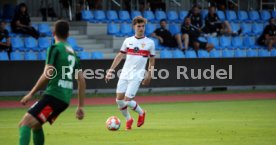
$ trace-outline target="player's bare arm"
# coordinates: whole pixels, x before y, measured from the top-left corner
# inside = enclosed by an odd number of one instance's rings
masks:
[[[153,71],[155,63],[155,58],[154,57],[150,57],[149,62],[148,70],[144,80],[143,79],[142,85],[149,85],[153,74]]]
[[[121,61],[125,56],[125,54],[120,52],[119,52],[114,59],[114,60],[111,66],[106,75],[105,80],[107,82],[111,79],[112,75],[112,74],[115,70],[115,69]]]
[[[52,70],[53,66],[51,65],[45,65],[45,66],[44,70],[42,74],[35,85],[29,93],[22,98],[20,102],[22,103],[20,104],[26,105],[31,98],[32,100],[33,95],[41,89],[45,87],[48,83],[49,82],[49,78],[45,75],[52,76],[54,71]]]
[[[84,109],[83,111],[84,103],[85,94],[86,84],[85,79],[84,79],[82,71],[78,71],[78,80],[77,78],[78,86],[78,104],[76,114],[76,118],[80,120],[82,120],[84,117]]]

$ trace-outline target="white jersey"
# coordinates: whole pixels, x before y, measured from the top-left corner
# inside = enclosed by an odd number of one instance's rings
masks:
[[[155,48],[154,41],[146,37],[141,38],[137,38],[134,36],[125,39],[122,46],[120,50],[120,52],[126,54],[126,60],[123,67],[120,77],[120,79],[129,79],[127,80],[135,79],[142,80],[144,77],[146,64],[147,64],[148,57],[154,57],[155,55]]]

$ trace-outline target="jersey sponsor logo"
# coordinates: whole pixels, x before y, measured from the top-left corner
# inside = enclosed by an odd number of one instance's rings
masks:
[[[128,48],[127,50],[127,54],[130,55],[137,55],[147,57],[151,54],[150,53],[148,50],[141,50],[137,47],[133,48],[135,49]]]
[[[139,47],[135,47],[134,50],[135,53],[139,52]]]
[[[141,44],[142,48],[143,48],[147,45],[144,43]]]
[[[73,89],[73,82],[72,81],[60,80],[58,82],[58,86],[66,89]]]

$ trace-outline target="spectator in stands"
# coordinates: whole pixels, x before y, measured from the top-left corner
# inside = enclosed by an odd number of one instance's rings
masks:
[[[8,52],[9,57],[10,56],[11,48],[11,46],[9,34],[8,30],[5,29],[6,23],[2,21],[0,21],[0,51],[4,51]]]
[[[276,31],[275,18],[271,17],[273,18],[270,18],[269,23],[264,29],[263,33],[262,34],[258,39],[257,42],[259,45],[263,45],[267,46],[269,51],[272,49],[273,45],[275,45],[276,43]]]
[[[153,37],[158,39],[161,45],[168,47],[177,47],[181,50],[183,50],[183,47],[181,39],[181,35],[179,33],[174,35],[167,29],[167,23],[165,19],[161,19],[163,20],[160,20],[160,28],[158,28],[150,35]]]
[[[210,6],[209,8],[209,12],[205,19],[205,26],[203,30],[204,32],[208,34],[219,35],[225,35],[223,34],[229,35],[233,34],[231,27],[228,21],[220,21],[220,20],[217,14],[216,15],[216,10],[215,6]],[[240,31],[239,32],[240,34]]]
[[[183,38],[185,34],[189,36],[188,38],[189,46],[194,48],[196,51],[200,49],[200,48],[205,49],[208,51],[209,51],[214,48],[213,44],[209,44],[205,42],[198,40],[198,38],[199,38],[201,34],[199,29],[191,24],[191,18],[187,17],[186,17],[184,21],[184,22],[181,27],[182,37]]]
[[[202,31],[201,30],[203,24],[202,23],[202,18],[200,13],[201,9],[202,8],[198,5],[194,5],[190,11],[189,12],[187,16],[188,17],[191,19],[191,24],[198,28],[198,30]]]
[[[11,25],[12,31],[15,33],[19,33],[28,34],[37,39],[38,39],[39,35],[38,31],[37,31],[31,26],[31,22],[27,7],[25,3],[21,3],[20,5],[19,3],[18,9],[15,14],[12,20]]]

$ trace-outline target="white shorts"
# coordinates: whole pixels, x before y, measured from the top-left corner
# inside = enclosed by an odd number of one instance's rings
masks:
[[[125,93],[125,96],[129,98],[134,98],[138,90],[141,83],[141,81],[139,80],[133,80],[119,79],[117,86],[116,93]]]

